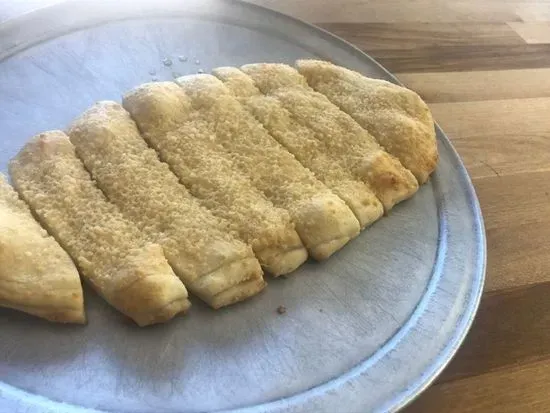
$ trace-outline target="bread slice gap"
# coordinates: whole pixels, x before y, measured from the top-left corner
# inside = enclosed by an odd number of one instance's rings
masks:
[[[213,70],[214,75],[224,82],[228,89],[238,98],[241,103],[266,129],[276,140],[295,156],[300,163],[314,173],[317,178],[321,181],[343,200],[354,213],[362,228],[369,226],[383,215],[383,207],[373,191],[368,184],[354,177],[351,173],[329,157],[323,143],[315,138],[315,132],[295,119],[293,115],[285,108],[279,100],[273,97],[264,95],[255,85],[253,80],[239,69],[232,67],[221,67]]]
[[[356,236],[360,230],[360,225],[353,213],[344,202],[320,181],[291,154],[271,136],[255,118],[245,109],[220,80],[211,75],[191,75],[178,78],[177,81],[189,97],[193,108],[198,117],[209,124],[215,131],[214,139],[235,162],[240,171],[248,177],[256,188],[260,190],[274,205],[285,209],[289,212],[299,234],[311,256],[318,260],[327,258]]]
[[[156,153],[142,138],[134,122],[122,106],[115,102],[105,101],[96,103],[73,122],[68,133],[78,155],[98,186],[112,203],[152,241],[162,246],[168,262],[189,290],[210,305],[215,301],[217,307],[231,304],[257,294],[264,288],[262,270],[250,247],[230,234],[229,225],[212,214],[192,197],[165,163],[160,161]],[[241,282],[256,279],[257,289],[240,292],[236,288]],[[233,296],[226,294],[227,302],[221,302],[217,297],[227,290],[233,291]]]
[[[276,98],[294,117],[299,122],[313,131],[316,139],[323,143],[325,152],[342,167],[371,187],[387,212],[396,204],[411,197],[419,187],[414,177],[396,158],[384,151],[372,136],[348,115],[330,102],[326,97],[310,88],[303,77],[292,67],[282,64],[250,64],[240,68],[253,79],[257,87],[265,94]]]
[[[286,211],[276,207],[262,194],[252,186],[251,182],[236,169],[231,160],[224,156],[217,144],[211,138],[215,133],[206,122],[193,118],[189,100],[182,89],[173,82],[157,82],[142,85],[127,94],[123,100],[123,106],[130,113],[148,144],[158,152],[160,159],[166,163],[194,197],[214,215],[228,222],[230,228],[244,241],[251,246],[262,267],[272,275],[277,276],[290,273],[304,263],[308,255]]]

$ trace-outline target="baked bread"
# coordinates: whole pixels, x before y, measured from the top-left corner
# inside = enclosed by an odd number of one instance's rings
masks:
[[[276,207],[245,178],[210,137],[214,135],[212,128],[204,121],[194,118],[189,100],[182,89],[174,83],[168,82],[143,84],[124,97],[123,106],[129,111],[148,143],[157,150],[161,159],[167,163],[193,196],[215,215],[228,221],[231,229],[250,245],[263,268],[275,276],[290,273],[303,263],[307,258],[307,253],[286,211]]]
[[[371,135],[349,116],[334,105],[324,96],[310,88],[303,77],[292,67],[281,64],[256,64],[243,66],[242,70],[250,76],[261,91],[278,99],[292,114],[296,120],[314,132],[316,139],[324,143],[327,154],[356,177],[368,183],[384,206],[388,212],[394,205],[412,196],[418,188],[418,184],[411,172],[404,168],[398,160],[384,150]]]
[[[289,212],[298,233],[312,257],[319,260],[326,259],[360,233],[360,225],[352,212],[342,200],[331,191],[270,135],[254,117],[245,109],[220,80],[211,75],[192,75],[178,78],[177,81],[189,97],[193,108],[198,117],[212,127],[215,132],[213,138],[225,151],[227,157],[234,159],[237,167],[274,205],[285,209]]]
[[[71,126],[68,133],[77,153],[99,187],[111,202],[115,204],[126,218],[134,223],[150,240],[162,246],[166,257],[173,269],[189,290],[214,308],[219,308],[245,299],[255,295],[265,287],[261,268],[250,247],[229,234],[228,223],[214,216],[191,196],[165,163],[160,161],[155,151],[147,146],[130,116],[119,103],[106,101],[98,103],[83,113]]]
[[[239,69],[231,67],[221,67],[213,70],[213,74],[224,82],[241,103],[266,129],[285,149],[292,153],[301,164],[313,172],[316,177],[320,180],[345,202],[355,215],[362,228],[367,227],[381,217],[383,213],[383,206],[367,183],[362,182],[328,156],[324,143],[316,139],[314,131],[297,121],[289,111],[276,98],[262,94],[251,78]]]
[[[332,102],[354,118],[360,125],[372,134],[384,149],[399,159],[402,164],[414,174],[420,184],[424,183],[435,169],[438,161],[438,152],[433,119],[427,104],[413,91],[383,80],[369,78],[359,73],[324,61],[308,60],[298,60],[297,65],[298,71],[304,76],[310,86],[327,97]]]
[[[26,204],[21,200],[2,174],[0,174],[0,306],[16,309],[54,322],[82,324],[86,321],[81,283],[76,267],[67,254],[55,240],[35,220]]]
[[[114,307],[131,318],[140,326],[167,321],[179,313],[186,311],[190,305],[186,289],[170,268],[159,245],[147,241],[134,225],[125,219],[114,205],[108,202],[103,194],[96,186],[75,153],[74,147],[62,131],[49,131],[32,138],[9,164],[10,173],[15,187],[41,222],[71,256],[83,276],[101,296]]]

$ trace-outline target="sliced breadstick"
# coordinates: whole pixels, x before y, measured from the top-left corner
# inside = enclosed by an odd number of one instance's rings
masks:
[[[386,81],[366,77],[357,72],[324,61],[308,60],[301,60],[297,62],[298,71],[304,76],[311,87],[323,94],[333,103],[350,115],[363,127],[370,132],[385,149],[400,160],[402,164],[412,172],[421,185],[427,180],[437,165],[438,153],[433,120],[431,113],[425,102],[413,91]]]
[[[54,322],[83,324],[86,320],[84,308],[82,287],[77,269],[66,252],[61,247],[35,220],[26,204],[21,200],[2,174],[0,174],[0,306],[16,309]]]
[[[286,209],[290,214],[296,226],[297,231],[309,252],[315,259],[325,259],[342,247],[359,233],[360,229],[359,223],[347,205],[321,182],[291,154],[272,137],[268,133],[258,121],[244,108],[219,79],[211,75],[192,75],[178,78],[177,81],[189,97],[198,118],[204,121],[215,130],[214,138],[235,161],[236,165],[267,198],[276,206]]]
[[[348,115],[335,106],[324,96],[309,88],[303,77],[292,67],[281,64],[255,64],[243,66],[242,70],[250,76],[261,91],[278,99],[285,108],[291,112],[295,119],[315,132],[315,138],[324,143],[328,155],[334,159],[344,168],[350,171],[358,178],[369,184],[386,210],[390,210],[395,204],[412,196],[418,188],[418,184],[412,174],[402,166],[398,160],[384,151],[372,136]]]
[[[249,180],[242,176],[227,158],[219,155],[214,142],[209,139],[214,133],[205,122],[191,119],[191,109],[189,101],[182,89],[174,83],[160,82],[142,85],[131,92],[124,98],[124,107],[130,112],[148,143],[158,151],[162,160],[168,163],[180,180],[197,199],[215,215],[229,222],[231,229],[250,245],[265,270],[276,276],[288,273],[294,270],[307,259],[307,252],[294,228],[286,211],[275,207],[258,191],[252,185]]]
[[[351,173],[343,168],[327,155],[327,151],[324,144],[315,138],[315,133],[311,129],[295,120],[290,112],[274,97],[263,95],[248,75],[236,68],[230,67],[221,67],[213,70],[213,74],[224,82],[245,108],[249,110],[274,138],[298,159],[300,163],[309,169],[338,196],[343,199],[353,212],[363,228],[371,224],[383,215],[383,207],[370,187],[365,183],[353,177]]]
[[[179,313],[186,311],[189,306],[186,289],[170,268],[159,245],[148,242],[135,226],[125,219],[114,205],[108,202],[94,183],[75,153],[74,148],[65,134],[59,131],[50,131],[33,137],[10,163],[9,168],[16,189],[44,225],[72,257],[83,275],[97,291],[113,306],[134,320],[140,326],[167,321]]]
[[[257,294],[265,286],[260,265],[249,247],[229,234],[228,224],[214,216],[199,204],[178,181],[167,165],[159,160],[155,151],[147,146],[130,116],[120,104],[113,102],[99,102],[80,116],[70,128],[69,135],[77,154],[108,199],[116,205],[127,219],[135,223],[150,240],[161,245],[171,266],[190,291],[215,308],[229,305]]]

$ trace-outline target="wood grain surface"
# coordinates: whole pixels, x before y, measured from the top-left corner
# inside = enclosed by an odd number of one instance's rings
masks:
[[[430,104],[436,119],[447,133],[462,157],[471,175],[482,206],[487,230],[488,260],[486,291],[476,320],[462,348],[434,385],[404,411],[414,413],[485,413],[550,412],[550,0],[539,0],[254,0],[254,2],[317,24],[350,41],[377,59]]]

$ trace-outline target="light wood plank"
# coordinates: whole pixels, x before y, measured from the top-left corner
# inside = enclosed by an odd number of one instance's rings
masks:
[[[535,363],[516,367],[452,382],[434,386],[428,390],[404,412],[409,413],[426,413],[433,412],[456,413],[507,413],[530,412],[548,412],[550,404],[550,361],[542,361]]]
[[[425,73],[403,73],[398,75],[399,79],[408,87],[416,91],[429,103],[437,103],[511,99],[546,97],[550,97],[550,68],[541,68],[540,69],[506,70],[461,72]]]
[[[486,290],[491,291],[518,287],[543,282],[550,282],[550,272],[547,267],[550,260],[550,245],[547,240],[550,229],[550,172],[539,172],[513,175],[503,178],[495,176],[473,180],[483,213],[487,235],[488,256]]]
[[[524,44],[524,40],[508,25],[503,23],[479,23],[465,22],[443,23],[438,22],[418,23],[398,22],[400,23],[327,23],[320,25],[325,29],[353,43],[357,46],[368,51],[383,49],[393,50],[418,48],[436,46],[440,47],[466,45],[501,45]]]
[[[309,0],[247,0],[253,3],[258,4],[313,22],[428,22],[432,21],[441,22],[472,21],[486,22],[490,21],[495,22],[519,21],[518,11],[522,10],[531,2],[491,0],[486,1],[470,0],[418,0],[414,1],[392,0],[363,1],[353,0],[316,0],[314,4]]]
[[[550,22],[510,22],[509,25],[522,39],[529,44],[550,44]]]
[[[550,299],[550,283],[536,285],[486,294],[483,298],[475,321],[463,345],[455,357],[439,378],[438,383],[451,381],[529,362],[544,360],[550,358]]]
[[[483,212],[486,230],[513,228],[522,225],[541,225],[540,230],[545,232],[548,228],[543,225],[550,223],[550,171],[545,172],[529,173],[511,175],[506,177],[488,177],[474,180],[474,184]]]
[[[547,0],[537,0],[517,5],[516,14],[523,22],[529,22],[550,21],[550,5]]]
[[[550,272],[547,267],[550,260],[550,245],[547,240],[550,232],[550,172],[521,174],[508,177],[504,179],[497,177],[475,179],[474,184],[482,207],[487,233],[488,259],[486,290],[491,291],[550,281]]]
[[[473,177],[479,177],[499,175],[501,176],[519,173],[550,170],[550,98],[534,98],[532,99],[516,99],[479,102],[439,103],[430,105],[436,120],[450,137]]]

